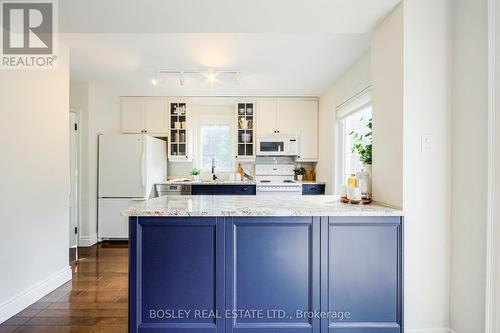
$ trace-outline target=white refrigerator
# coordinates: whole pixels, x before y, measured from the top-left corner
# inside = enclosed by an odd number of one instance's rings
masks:
[[[121,216],[121,211],[131,206],[154,196],[154,184],[165,180],[167,176],[167,150],[165,141],[147,135],[137,134],[120,134],[116,135],[99,135],[98,197],[98,239],[128,239],[128,218]]]

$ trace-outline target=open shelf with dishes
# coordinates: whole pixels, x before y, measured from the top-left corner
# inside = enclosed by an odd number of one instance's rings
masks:
[[[252,101],[251,103],[237,103],[236,107],[237,121],[237,159],[255,159],[255,105]]]
[[[169,133],[170,131],[169,144],[169,159],[172,160],[180,160],[180,161],[189,159],[189,151],[188,147],[189,142],[188,129],[188,117],[186,103],[170,103],[170,126]]]

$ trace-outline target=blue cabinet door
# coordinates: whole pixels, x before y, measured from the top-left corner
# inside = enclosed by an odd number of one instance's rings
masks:
[[[322,332],[339,333],[401,333],[403,321],[402,314],[402,228],[400,217],[331,217],[322,219],[321,229],[322,257],[321,269],[322,279],[322,311],[329,313],[328,319],[322,321]]]
[[[129,297],[130,325],[129,332],[140,333],[177,333],[181,332],[198,333],[224,333],[224,319],[220,317],[224,310],[224,220],[213,217],[168,217],[160,218],[142,217],[135,221],[131,217],[130,226],[130,283]]]
[[[320,305],[320,218],[306,217],[238,217],[226,219],[226,310],[230,314],[226,320],[226,332],[241,333],[309,333],[320,331],[320,318],[309,318],[307,311],[319,311]]]

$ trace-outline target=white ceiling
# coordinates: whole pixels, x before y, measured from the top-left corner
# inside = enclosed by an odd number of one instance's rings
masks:
[[[318,96],[370,46],[370,33],[374,26],[394,8],[400,0],[167,0],[89,0],[83,1],[59,0],[59,29],[62,41],[71,47],[71,80],[86,80],[126,87],[126,94],[144,95],[229,96]],[[218,77],[219,82],[211,86],[200,76],[188,76],[183,87],[176,77],[163,78],[157,86],[152,86],[150,80],[158,69],[178,71],[196,70],[207,71],[233,70],[241,72],[240,84],[232,77]]]
[[[127,87],[127,93],[138,95],[223,96],[317,96],[322,92],[357,58],[369,47],[370,41],[369,35],[365,34],[340,35],[324,34],[305,35],[279,34],[75,34],[62,36],[63,41],[71,46],[71,79],[93,81]],[[217,76],[218,81],[212,87],[203,76],[186,76],[184,86],[180,85],[178,77],[163,77],[157,86],[152,86],[150,81],[158,69],[177,70],[185,71],[190,70],[233,70],[241,72],[239,84],[233,76]]]
[[[402,0],[83,0],[58,0],[59,30],[65,33],[286,33],[368,33],[378,21],[396,6]]]

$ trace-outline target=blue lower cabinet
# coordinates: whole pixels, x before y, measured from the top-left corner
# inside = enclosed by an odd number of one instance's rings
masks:
[[[292,332],[301,333],[320,332],[320,319],[309,319],[305,313],[320,310],[320,227],[319,218],[307,217],[242,217],[226,219],[226,308],[231,315],[226,320],[226,332],[243,333],[285,333]]]
[[[402,233],[401,217],[372,217],[368,218],[344,217],[331,217],[322,219],[322,262],[321,266],[322,282],[322,311],[331,313],[328,319],[322,322],[322,332],[349,333],[402,333]]]
[[[324,195],[325,193],[325,184],[303,184],[302,187],[302,194],[305,195]]]
[[[129,333],[290,333],[403,333],[403,270],[402,217],[301,217],[130,217],[129,282]]]
[[[211,218],[189,218],[188,224],[185,218],[140,218],[137,224],[131,220],[130,273],[130,332],[146,333],[151,332],[171,333],[178,332],[201,333],[224,333],[224,320],[215,314],[224,312],[224,236],[223,219]]]
[[[192,195],[256,195],[256,185],[192,185]]]

